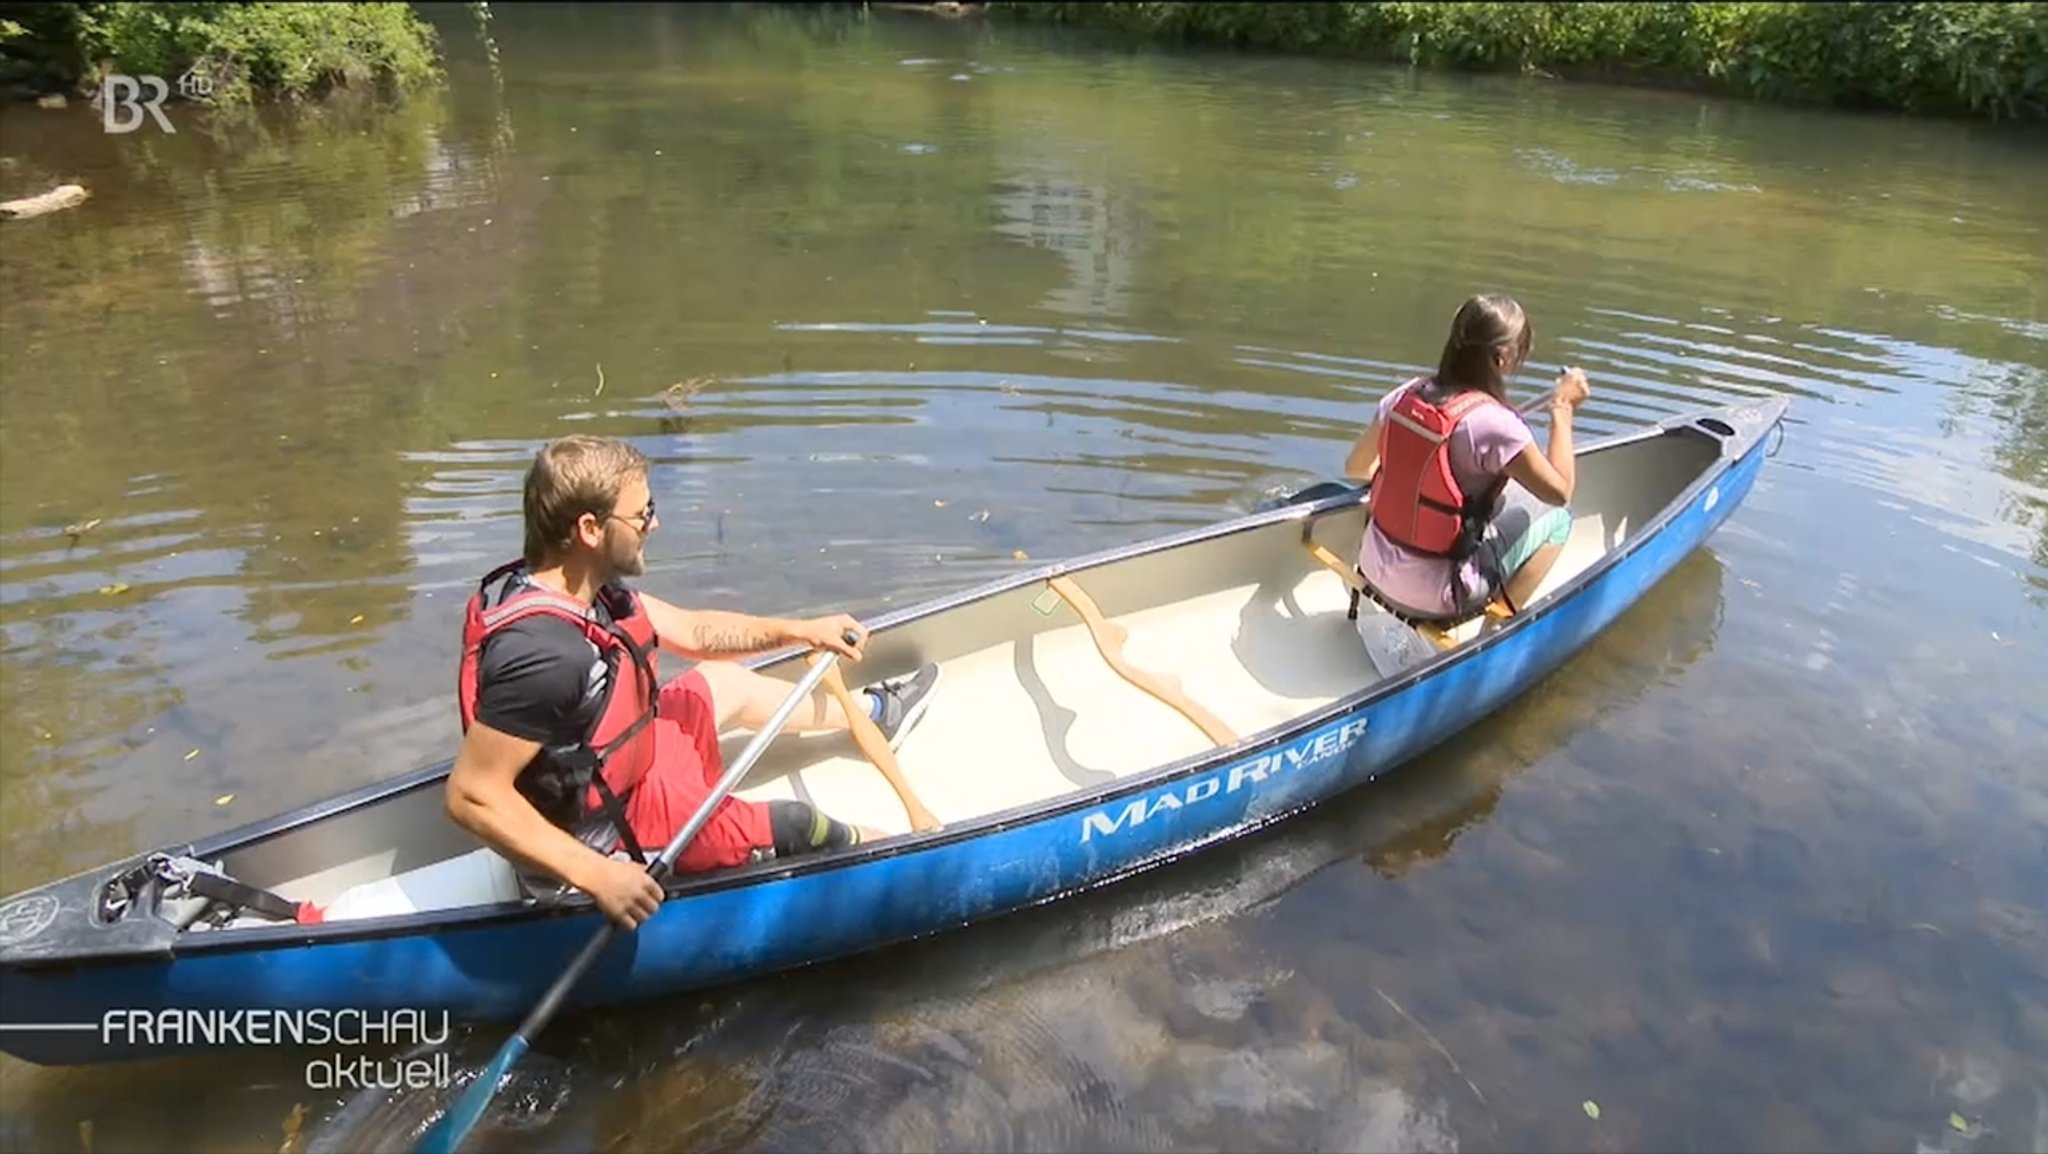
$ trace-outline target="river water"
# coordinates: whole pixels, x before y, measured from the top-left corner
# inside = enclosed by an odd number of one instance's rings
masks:
[[[2048,1150],[2048,144],[2012,130],[1300,59],[1131,52],[1041,30],[891,11],[519,5],[479,29],[459,6],[435,13],[451,58],[448,87],[392,110],[357,101],[234,119],[172,106],[174,132],[103,133],[93,109],[0,109],[0,196],[80,180],[87,205],[4,229],[0,451],[0,891],[247,822],[448,754],[460,601],[476,574],[517,550],[520,472],[540,442],[571,430],[628,436],[657,462],[648,587],[680,602],[772,613],[884,610],[1015,569],[1231,515],[1275,472],[1333,473],[1376,396],[1433,360],[1451,311],[1470,291],[1512,291],[1536,319],[1532,390],[1566,362],[1593,380],[1581,440],[1766,391],[1794,398],[1783,445],[1734,519],[1586,652],[1515,705],[1388,780],[1207,857],[998,924],[729,992],[565,1019],[547,1037],[533,1113],[491,1123],[502,1149]],[[307,1089],[297,1057],[259,1054],[101,1071],[0,1065],[0,1142],[19,1149],[255,1150],[320,1141],[373,1146],[402,1124],[403,1102],[333,1120],[350,1093]]]

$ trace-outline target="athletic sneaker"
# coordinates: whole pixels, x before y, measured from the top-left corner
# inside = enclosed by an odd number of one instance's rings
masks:
[[[932,692],[940,678],[940,667],[930,663],[908,677],[870,687],[867,692],[873,704],[871,716],[892,750],[898,747],[903,739],[923,715],[930,702]]]

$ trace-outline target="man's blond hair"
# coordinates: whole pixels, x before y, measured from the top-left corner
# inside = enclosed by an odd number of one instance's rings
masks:
[[[605,519],[613,512],[621,490],[629,478],[647,473],[648,463],[642,452],[615,438],[578,434],[555,439],[540,450],[527,474],[524,490],[524,557],[530,567],[552,562],[570,544],[578,520],[586,512]]]

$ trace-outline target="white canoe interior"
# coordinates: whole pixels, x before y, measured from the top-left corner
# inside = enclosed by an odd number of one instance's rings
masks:
[[[851,688],[904,675],[931,661],[943,670],[926,715],[900,743],[896,757],[914,794],[945,825],[1037,803],[1217,748],[1217,743],[1186,716],[1122,677],[1103,656],[1083,618],[1043,579],[941,609],[874,634],[865,662],[843,668]],[[1347,586],[1303,546],[1304,522],[1295,519],[1118,559],[1067,574],[1128,637],[1122,653],[1134,667],[1178,681],[1179,691],[1245,741],[1368,686],[1379,678],[1347,613]],[[517,899],[521,892],[509,865],[451,824],[436,786],[401,794],[230,852],[223,863],[237,879],[328,908],[328,918],[377,916]],[[1687,428],[1581,451],[1572,537],[1535,601],[1548,597],[1655,516],[1718,457],[1719,443]],[[910,833],[909,818],[887,781],[847,734],[783,734],[757,763],[736,796],[808,800],[836,818],[896,834]],[[1318,542],[1349,566],[1356,555],[1365,514],[1356,506],[1318,517],[1308,528]],[[1499,624],[1483,617],[1457,627],[1446,640],[1461,643]],[[806,667],[790,658],[762,671],[793,682]],[[739,730],[721,736],[727,759],[736,757],[751,735]]]

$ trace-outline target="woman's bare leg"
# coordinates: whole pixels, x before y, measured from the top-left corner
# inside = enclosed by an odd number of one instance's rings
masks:
[[[1519,614],[1553,567],[1563,551],[1562,545],[1546,544],[1537,549],[1528,560],[1505,584],[1504,593],[1512,610]]]

